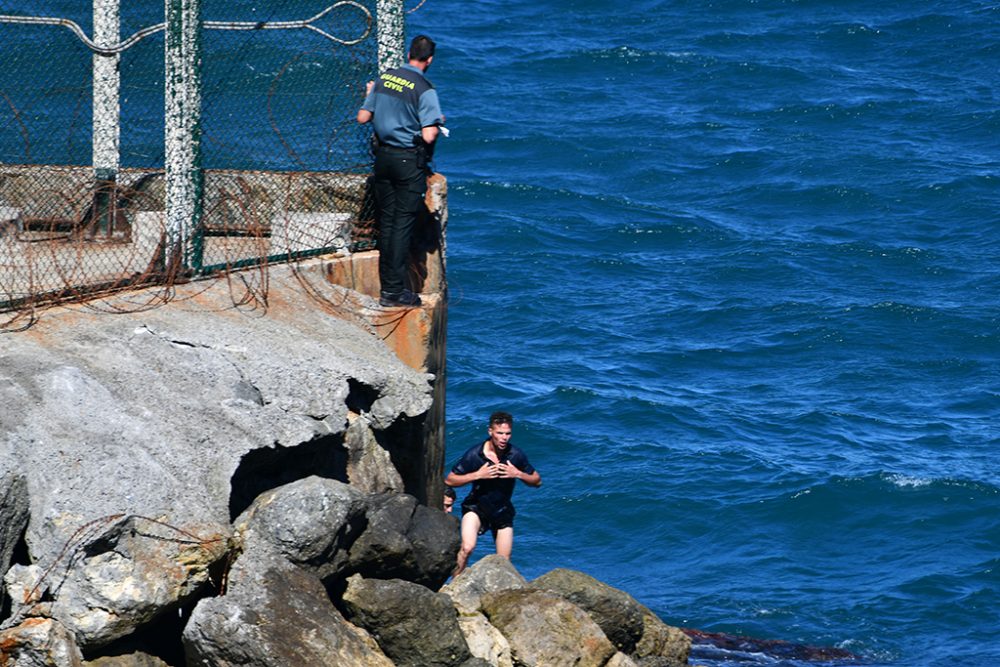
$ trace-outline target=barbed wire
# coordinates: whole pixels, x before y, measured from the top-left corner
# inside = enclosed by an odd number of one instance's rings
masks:
[[[11,85],[3,59],[22,52],[13,48],[0,57],[0,111],[0,134],[8,128],[18,139],[0,146],[0,333],[14,333],[34,326],[45,307],[74,302],[96,312],[138,312],[193,298],[211,287],[178,291],[175,286],[195,278],[216,276],[224,280],[233,309],[268,309],[272,264],[292,263],[292,273],[315,302],[377,335],[392,335],[406,311],[387,310],[387,318],[370,322],[371,303],[327,286],[312,285],[295,263],[324,253],[339,252],[345,256],[377,246],[373,203],[368,186],[370,129],[353,121],[359,101],[358,82],[367,80],[376,68],[377,45],[372,35],[372,9],[355,0],[342,0],[301,21],[272,20],[283,0],[277,0],[266,7],[263,21],[205,22],[205,28],[244,32],[246,39],[230,40],[204,57],[213,74],[204,85],[205,122],[202,137],[206,158],[218,162],[234,154],[281,167],[204,169],[203,207],[197,232],[201,263],[187,271],[166,260],[163,152],[142,150],[142,167],[120,167],[112,181],[96,180],[91,166],[55,166],[49,159],[61,144],[67,156],[89,145],[90,58],[66,68],[78,52],[44,61],[51,69],[51,84],[36,77],[45,67],[32,67],[28,84]],[[326,40],[331,50],[296,47],[295,32],[280,38],[280,48],[257,46],[262,35],[280,36],[280,30],[318,28],[338,8],[351,9],[364,40]],[[137,74],[162,65],[161,57],[136,47],[120,62],[124,107],[131,97],[162,95],[163,83],[140,81]],[[318,118],[301,110],[304,102],[316,107],[315,76],[300,78],[307,72],[324,71],[322,135],[303,133],[303,124]],[[247,99],[248,113],[261,120],[255,127],[237,114],[235,124],[221,125],[213,120],[223,114],[233,115],[233,106],[219,107],[219,100]],[[70,19],[0,15],[0,21],[62,26],[77,34],[83,31]],[[121,53],[162,29],[156,24],[103,51]],[[122,128],[121,159],[128,157],[129,135]],[[58,109],[66,111],[58,124],[42,125]],[[92,40],[76,34],[82,44],[95,53]],[[253,67],[264,54],[264,68]],[[80,164],[76,158],[61,164]]]
[[[202,262],[184,273],[165,257],[163,151],[142,150],[145,167],[120,167],[112,183],[97,181],[90,166],[54,166],[51,157],[60,145],[67,156],[89,145],[90,60],[74,54],[30,63],[16,47],[0,55],[0,110],[0,133],[9,129],[17,139],[0,145],[0,332],[9,333],[31,328],[43,308],[63,302],[88,303],[98,311],[146,310],[180,298],[173,286],[199,275],[224,277],[234,308],[267,308],[271,263],[294,262],[324,252],[350,252],[374,247],[373,214],[365,180],[370,167],[367,129],[352,121],[359,102],[355,85],[377,70],[372,8],[354,0],[333,3],[303,21],[272,20],[279,7],[293,5],[277,0],[266,5],[264,21],[207,21],[205,27],[247,36],[206,52],[205,61],[213,74],[205,81],[202,143],[207,161],[249,161],[248,168],[206,169],[201,223],[196,232]],[[162,56],[134,48],[120,64],[124,107],[131,97],[162,95],[163,82],[147,84],[136,77],[162,66]],[[338,9],[351,10],[343,19],[358,22],[358,38],[329,39],[327,23]],[[58,25],[80,34],[79,25],[68,19],[4,15],[0,22]],[[304,82],[302,72],[324,72],[325,115],[303,113],[303,104],[316,105],[315,74]],[[295,27],[313,35],[319,29],[332,50],[300,49]],[[122,52],[163,27],[151,26],[104,50]],[[148,286],[137,299],[96,302],[94,298]],[[120,154],[128,157],[129,126],[123,124]],[[239,74],[263,69],[254,61],[261,58],[267,78]],[[246,114],[233,113],[236,100],[246,100]],[[285,51],[289,56],[275,69],[268,63]],[[15,68],[28,74],[28,81],[10,79]],[[264,124],[255,127],[240,116],[259,116]],[[265,50],[256,46],[266,33],[272,35]],[[225,116],[236,119],[224,126],[213,119]],[[93,46],[93,40],[79,39],[84,46]],[[72,157],[60,164],[80,164]]]
[[[122,525],[139,520],[165,528],[181,537],[173,537],[142,532],[133,527],[133,534],[144,538],[170,541],[206,549],[215,544],[228,541],[230,537],[217,535],[205,538],[162,520],[137,514],[119,513],[104,516],[84,523],[66,540],[52,562],[45,568],[32,587],[24,593],[23,599],[19,601],[12,601],[16,607],[10,617],[0,623],[0,629],[6,629],[17,625],[31,608],[43,599],[45,592],[56,595],[77,558],[84,553],[86,548],[108,532],[111,526],[117,524]],[[65,564],[63,577],[56,583],[54,575],[56,569]]]
[[[296,21],[274,21],[252,22],[228,21],[202,21],[203,29],[230,30],[270,30],[303,29],[310,30],[333,42],[346,46],[358,44],[370,35],[373,24],[372,14],[365,6],[353,0],[340,0],[307,19]],[[114,45],[99,45],[90,39],[77,23],[67,18],[8,15],[0,15],[0,23],[28,25],[48,25],[68,28],[88,49],[97,54],[106,56],[117,55],[130,48],[145,38],[166,30],[166,23],[163,22],[142,28],[126,39]],[[352,7],[359,10],[365,15],[367,27],[362,35],[352,40],[346,40],[335,37],[313,24],[334,10],[346,6]]]

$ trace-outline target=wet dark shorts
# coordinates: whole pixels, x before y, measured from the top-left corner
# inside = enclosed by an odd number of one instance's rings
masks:
[[[475,512],[479,518],[481,524],[478,533],[480,536],[490,530],[495,537],[497,531],[504,528],[512,527],[515,513],[512,506],[505,508],[491,516],[487,515],[479,506],[474,504],[468,505],[463,504],[462,509],[463,516],[469,512]]]

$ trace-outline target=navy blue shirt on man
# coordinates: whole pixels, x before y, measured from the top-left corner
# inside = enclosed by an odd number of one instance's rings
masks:
[[[472,489],[462,504],[463,512],[476,508],[480,516],[490,517],[509,511],[512,519],[514,512],[511,500],[516,481],[514,478],[489,478],[472,482]],[[483,452],[485,443],[479,443],[466,451],[452,469],[453,473],[465,475],[479,469],[489,461]],[[533,474],[535,470],[522,450],[510,442],[502,458],[527,475]]]

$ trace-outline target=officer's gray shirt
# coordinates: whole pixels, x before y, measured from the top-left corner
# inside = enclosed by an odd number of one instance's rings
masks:
[[[442,124],[442,114],[437,94],[432,85],[418,68],[407,63],[401,67],[382,74],[361,107],[372,113],[374,130],[380,142],[393,146],[407,148],[415,145],[415,139],[420,136],[422,128]]]

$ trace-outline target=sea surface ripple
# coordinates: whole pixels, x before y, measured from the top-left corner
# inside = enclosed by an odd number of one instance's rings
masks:
[[[515,564],[529,579],[556,567],[576,568],[626,590],[674,625],[848,649],[872,665],[993,667],[1000,662],[995,619],[1000,615],[1000,474],[994,460],[1000,440],[1000,157],[1000,5],[983,1],[880,2],[793,0],[474,2],[429,1],[408,17],[408,33],[427,32],[440,43],[432,71],[453,135],[440,146],[437,165],[450,181],[448,395],[449,458],[482,438],[489,411],[508,408],[517,418],[515,437],[545,478],[541,489],[519,488]],[[696,662],[712,666],[801,664],[790,659],[700,650]]]

